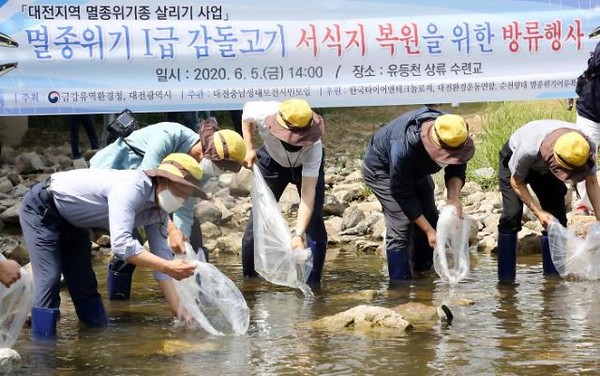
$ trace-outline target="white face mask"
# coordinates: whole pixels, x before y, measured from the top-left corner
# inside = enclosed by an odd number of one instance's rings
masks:
[[[209,176],[219,176],[226,172],[220,168],[214,163],[211,160],[204,158],[200,161],[200,165],[203,171],[203,174]]]
[[[172,194],[170,190],[166,189],[158,193],[158,205],[164,210],[168,213],[172,213],[176,211],[180,208],[185,204],[185,199]]]

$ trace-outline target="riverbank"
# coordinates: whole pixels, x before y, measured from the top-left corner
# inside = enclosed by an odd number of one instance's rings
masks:
[[[363,182],[360,165],[367,142],[380,125],[417,106],[395,106],[391,107],[362,107],[343,109],[319,109],[326,121],[326,130],[323,139],[326,152],[326,178],[327,188],[324,212],[329,236],[328,258],[337,257],[348,252],[366,254],[381,253],[384,228],[380,205]],[[493,167],[488,164],[492,154],[492,162],[504,140],[495,141],[486,136],[486,128],[516,127],[534,116],[569,119],[574,113],[565,111],[564,102],[556,101],[539,102],[499,103],[490,104],[482,103],[467,104],[456,107],[442,106],[442,109],[462,115],[468,122],[477,144],[476,155],[469,168],[469,180],[463,191],[463,204],[472,221],[471,243],[479,252],[494,253],[496,246],[496,230],[502,201],[494,184],[487,184],[495,178]],[[0,202],[0,232],[4,234],[0,240],[0,252],[21,262],[27,261],[18,226],[18,207],[21,198],[31,185],[46,178],[51,173],[75,168],[70,157],[69,134],[61,124],[54,125],[47,118],[43,121],[33,121],[22,145],[14,149],[5,147],[1,155]],[[236,175],[225,175],[210,182],[205,189],[211,196],[210,200],[198,203],[195,214],[202,221],[206,247],[214,254],[223,253],[239,255],[241,250],[241,238],[251,207],[250,188],[251,174],[248,170]],[[526,223],[520,235],[520,249],[522,253],[536,253],[540,251],[539,239],[541,227],[530,214],[526,213]],[[280,202],[283,212],[293,221],[299,200],[294,188],[289,186]],[[440,186],[441,178],[436,176],[436,198],[439,208],[444,204],[444,189]],[[110,241],[101,234],[94,240],[99,249],[107,250]],[[81,130],[81,150],[86,151],[87,139]],[[92,154],[89,150],[83,154],[88,159]],[[222,126],[227,127],[228,123],[224,120]]]

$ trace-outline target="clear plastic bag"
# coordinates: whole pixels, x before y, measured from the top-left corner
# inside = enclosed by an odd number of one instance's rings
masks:
[[[436,246],[433,254],[434,268],[436,272],[443,281],[453,285],[458,283],[466,277],[469,271],[470,266],[469,249],[468,243],[469,237],[469,225],[465,218],[460,219],[457,214],[456,207],[452,205],[448,205],[442,208],[437,224],[437,235]]]
[[[247,332],[249,325],[249,309],[241,292],[233,282],[213,265],[205,262],[202,250],[195,254],[188,242],[186,255],[178,256],[191,263],[196,264],[196,270],[191,277],[175,282],[175,287],[180,299],[180,304],[184,311],[200,326],[209,333],[214,335],[237,334],[243,334]],[[179,317],[180,320],[185,321],[184,317]]]
[[[30,274],[23,266],[20,270],[21,275],[20,279],[7,288],[0,283],[0,348],[11,348],[16,342],[20,332],[31,309],[33,297],[33,280]],[[0,253],[0,261],[6,260]]]
[[[585,239],[580,238],[571,233],[568,229],[562,226],[559,221],[553,218],[547,227],[550,252],[552,260],[557,271],[562,278],[570,276],[587,280],[596,280],[600,279],[600,223],[596,223],[591,226]]]
[[[274,284],[300,289],[308,297],[312,297],[313,293],[306,283],[312,269],[312,254],[310,249],[296,250],[291,250],[291,236],[289,226],[282,214],[280,208],[271,191],[264,180],[258,166],[253,169],[254,177],[252,183],[252,204],[254,239],[254,256],[255,270],[268,281]]]

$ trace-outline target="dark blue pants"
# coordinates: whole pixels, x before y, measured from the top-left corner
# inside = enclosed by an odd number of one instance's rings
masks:
[[[408,250],[411,256],[411,263],[415,271],[422,271],[429,270],[433,262],[433,250],[429,245],[427,238],[423,231],[406,216],[397,200],[392,196],[390,177],[388,171],[373,170],[363,164],[363,176],[366,184],[371,190],[381,204],[386,228],[386,249],[401,249]],[[421,205],[423,214],[432,226],[436,227],[439,214],[435,203],[434,190],[435,185],[430,175],[415,180],[414,192],[416,198]]]
[[[52,198],[45,186],[47,182],[42,182],[33,186],[25,196],[21,204],[20,215],[20,222],[25,242],[31,261],[34,279],[34,296],[33,307],[60,308],[60,280],[63,275],[70,294],[75,306],[86,302],[90,299],[99,298],[96,276],[92,268],[91,255],[91,246],[89,230],[76,227],[64,220],[54,205]]]
[[[522,227],[521,223],[523,214],[523,203],[514,191],[510,183],[511,173],[508,166],[512,153],[507,141],[500,153],[498,174],[500,191],[502,195],[502,212],[499,222],[499,232],[507,234],[519,232]],[[558,219],[561,224],[566,227],[567,223],[565,201],[565,196],[567,192],[567,188],[564,182],[557,178],[554,174],[549,171],[543,174],[532,170],[525,179],[525,183],[529,184],[536,195],[542,209],[548,212]]]
[[[91,149],[98,149],[99,145],[94,126],[93,116],[88,114],[89,115],[70,115],[70,137],[72,154],[74,159],[78,159],[82,157],[81,156],[79,146],[79,128],[81,124],[85,130],[91,145]]]
[[[299,195],[301,191],[302,166],[291,168],[282,166],[272,159],[266,150],[263,145],[257,152],[258,161],[253,168],[259,168],[263,176],[266,183],[273,193],[276,200],[278,201],[289,183],[294,184],[297,188]],[[324,167],[324,151],[323,158],[320,168],[316,188],[315,200],[313,212],[306,231],[307,241],[322,242],[321,244],[327,244],[327,235],[323,215],[323,209],[325,194]],[[254,263],[254,248],[253,217],[251,213],[249,221],[242,240],[242,254],[243,272],[245,276],[255,276]],[[313,265],[313,270],[322,267],[322,265]]]

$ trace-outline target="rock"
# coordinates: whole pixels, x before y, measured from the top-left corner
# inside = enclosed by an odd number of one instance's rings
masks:
[[[194,211],[194,215],[201,223],[206,221],[211,223],[220,224],[222,221],[222,213],[220,209],[216,205],[209,201],[201,200],[195,206]]]
[[[358,306],[331,316],[324,317],[312,323],[313,328],[331,331],[342,331],[351,330],[365,332],[375,331],[379,333],[386,333],[393,334],[406,331],[412,329],[411,323],[404,319],[401,314],[389,308],[365,305]]]
[[[0,374],[12,374],[18,371],[21,367],[21,356],[15,350],[8,348],[0,348]]]
[[[14,205],[3,211],[0,215],[0,221],[1,219],[4,223],[11,224],[19,224],[19,216],[20,202],[19,202]]]
[[[167,356],[181,356],[186,354],[193,353],[197,354],[201,352],[208,352],[215,351],[219,348],[215,342],[196,342],[190,342],[182,340],[174,340],[166,340],[162,343],[161,350],[158,352],[162,355]]]
[[[344,212],[342,220],[342,225],[341,229],[344,230],[357,226],[359,222],[365,219],[365,215],[364,212],[355,206],[349,206]]]
[[[0,193],[4,193],[6,194],[10,193],[13,189],[13,184],[11,180],[7,177],[0,177]]]
[[[364,290],[356,292],[346,292],[342,294],[332,296],[332,300],[341,301],[357,300],[362,301],[370,301],[374,300],[377,294],[377,290],[368,289],[370,290]]]
[[[324,204],[323,211],[324,216],[342,216],[344,211],[348,207],[348,203],[341,203],[335,196],[325,193],[325,200]]]
[[[20,174],[28,174],[43,171],[46,166],[41,157],[37,153],[33,152],[27,152],[19,155],[16,159],[15,170]]]
[[[230,232],[218,239],[217,240],[215,247],[218,252],[233,254],[241,254],[241,242],[242,234]]]
[[[201,228],[203,239],[215,239],[222,235],[222,231],[220,227],[210,222],[205,222],[201,224]]]
[[[76,169],[83,169],[88,168],[88,166],[86,160],[83,158],[77,158],[79,159],[75,159],[71,162],[73,162],[73,167]]]
[[[252,171],[248,169],[242,168],[238,173],[234,175],[229,186],[230,195],[240,197],[245,197],[250,196],[251,190],[252,175]]]
[[[328,244],[336,244],[340,242],[340,236],[342,223],[342,219],[339,217],[332,217],[325,220],[326,231],[328,236]]]
[[[416,302],[409,302],[411,303],[402,304],[391,308],[395,311],[399,313],[408,321],[413,324],[424,323],[437,322],[440,318],[436,307]]]

